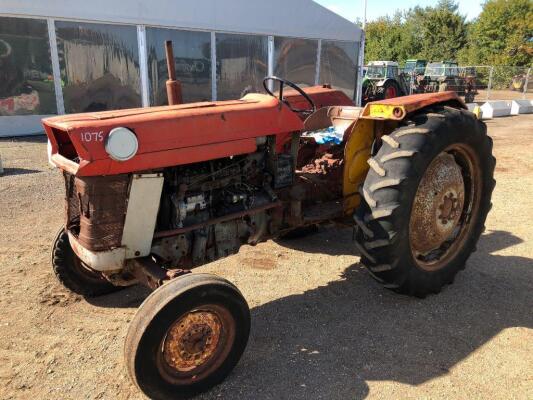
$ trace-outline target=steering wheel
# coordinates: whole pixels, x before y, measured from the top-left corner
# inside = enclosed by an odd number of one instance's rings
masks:
[[[263,79],[263,85],[266,92],[271,96],[276,97],[276,96],[269,88],[267,83],[271,80],[274,81],[278,81],[280,85],[279,93],[278,97],[280,101],[287,105],[291,111],[303,114],[307,116],[315,112],[316,110],[316,106],[315,104],[308,94],[303,91],[299,86],[292,82],[282,78],[274,76],[268,76]],[[302,95],[307,102],[312,107],[308,109],[299,109],[292,107],[290,103],[284,98],[283,94],[283,90],[285,85],[286,85],[292,88]]]

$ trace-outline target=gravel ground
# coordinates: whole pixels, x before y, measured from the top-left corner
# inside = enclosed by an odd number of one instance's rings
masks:
[[[495,145],[497,183],[486,231],[465,270],[441,294],[422,300],[397,295],[380,287],[365,271],[353,249],[350,230],[324,230],[305,239],[263,243],[253,248],[245,246],[238,255],[208,265],[200,269],[225,276],[241,289],[252,309],[252,332],[246,353],[232,375],[224,383],[204,395],[200,399],[276,399],[448,398],[532,399],[533,384],[533,115],[496,119],[486,122]],[[142,399],[129,380],[122,361],[123,342],[129,321],[148,292],[138,286],[90,301],[69,293],[55,280],[50,267],[50,245],[63,217],[63,186],[58,172],[47,165],[45,139],[0,140],[0,151],[6,172],[0,179],[0,343],[0,399]]]

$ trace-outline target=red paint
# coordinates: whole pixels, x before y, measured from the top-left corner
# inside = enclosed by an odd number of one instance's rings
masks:
[[[303,89],[311,98],[315,103],[317,110],[324,107],[331,106],[354,106],[353,102],[343,91],[331,89],[327,86],[315,86]],[[310,104],[298,92],[293,89],[284,90],[284,98],[290,103],[293,108],[300,109],[306,109],[310,108]]]
[[[250,94],[240,100],[196,103],[171,106],[122,110],[60,116],[44,119],[43,124],[52,145],[52,160],[59,167],[77,176],[94,176],[133,172],[210,160],[235,155],[250,153],[256,150],[256,137],[276,135],[277,151],[281,152],[290,140],[292,132],[303,130],[302,119],[274,97],[261,94]],[[105,150],[105,138],[114,127],[126,127],[136,133],[139,143],[138,154],[126,162],[118,162],[111,159]],[[320,106],[352,103],[343,93],[323,86],[304,89]],[[293,104],[303,104],[302,97],[287,92],[287,100]],[[79,156],[79,163],[71,161]]]

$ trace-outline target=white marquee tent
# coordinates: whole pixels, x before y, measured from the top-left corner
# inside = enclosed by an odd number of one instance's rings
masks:
[[[353,96],[356,84],[357,64],[362,32],[357,26],[311,0],[203,0],[187,1],[173,0],[131,1],[111,0],[54,0],[40,1],[18,0],[0,0],[0,137],[40,133],[40,118],[47,115],[165,104],[164,83],[167,78],[163,45],[164,40],[172,40],[178,77],[182,83],[186,101],[218,100],[238,97],[246,90],[260,90],[263,76],[278,74],[303,86],[329,83]]]

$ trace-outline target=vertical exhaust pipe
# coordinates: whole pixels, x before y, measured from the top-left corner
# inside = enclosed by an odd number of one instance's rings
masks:
[[[166,57],[168,73],[168,80],[166,81],[167,97],[169,105],[176,105],[183,104],[181,83],[176,79],[175,64],[173,52],[172,41],[168,40],[166,42],[165,40]]]

